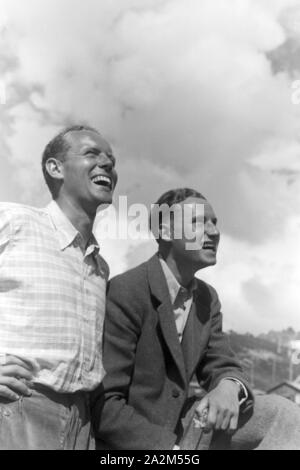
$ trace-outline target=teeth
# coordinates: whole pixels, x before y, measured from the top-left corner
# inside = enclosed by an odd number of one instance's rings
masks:
[[[103,175],[99,175],[93,178],[92,179],[92,180],[94,183],[105,182],[109,184],[111,184],[111,180],[110,178]]]

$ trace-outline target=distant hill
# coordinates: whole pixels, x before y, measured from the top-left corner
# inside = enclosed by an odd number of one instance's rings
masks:
[[[280,346],[287,347],[290,341],[293,340],[300,340],[300,332],[297,332],[292,328],[291,327],[281,331],[276,331],[272,330],[266,334],[260,334],[259,337],[260,338],[264,339],[273,343],[276,343],[280,350]]]
[[[231,346],[241,361],[253,387],[265,391],[280,382],[291,379],[291,374],[294,381],[300,374],[300,365],[290,365],[288,344],[291,339],[300,339],[300,333],[296,333],[292,328],[279,332],[272,331],[267,334],[263,334],[256,336],[249,334],[239,334],[232,331],[227,332]]]

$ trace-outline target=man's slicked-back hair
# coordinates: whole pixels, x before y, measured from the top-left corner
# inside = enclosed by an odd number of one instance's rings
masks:
[[[170,207],[175,204],[178,204],[190,197],[193,197],[202,199],[206,200],[206,198],[199,192],[193,189],[189,188],[179,188],[177,189],[173,189],[166,192],[162,195],[159,198],[156,203],[158,205],[166,204]]]
[[[160,206],[164,207],[168,206],[170,208],[175,205],[180,203],[190,197],[206,200],[206,198],[199,192],[193,189],[189,188],[176,188],[168,191],[161,195],[154,205],[153,209],[151,210],[150,221],[150,227],[158,243],[161,241],[160,237],[156,236],[162,223],[163,211],[158,210]],[[157,220],[156,215],[158,215],[158,221],[159,227],[153,227],[153,220]]]
[[[72,125],[65,128],[56,135],[46,146],[42,156],[42,169],[45,180],[48,187],[53,197],[56,198],[58,194],[58,186],[57,182],[48,172],[46,167],[46,163],[49,158],[54,158],[62,162],[65,160],[65,157],[70,147],[70,146],[66,138],[65,139],[66,135],[72,132],[81,131],[89,131],[94,132],[100,135],[99,131],[92,127],[87,125],[81,124],[82,125],[76,124],[77,125]]]

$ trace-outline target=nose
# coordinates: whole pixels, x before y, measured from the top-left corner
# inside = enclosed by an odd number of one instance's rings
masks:
[[[114,157],[110,157],[109,155],[104,152],[101,152],[97,157],[97,166],[102,169],[103,169],[108,173],[110,174],[111,178],[112,178],[113,188],[115,188],[118,180],[118,176],[117,172],[115,168],[115,161]]]
[[[220,236],[220,232],[217,227],[212,221],[208,221],[205,225],[205,231],[208,236],[214,238],[219,238]]]
[[[103,168],[108,171],[111,171],[114,167],[114,162],[111,157],[104,152],[101,152],[97,157],[97,165],[102,168]]]

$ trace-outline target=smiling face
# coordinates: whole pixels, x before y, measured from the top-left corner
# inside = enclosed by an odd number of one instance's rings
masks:
[[[91,131],[84,130],[80,131],[72,131],[64,137],[69,145],[69,149],[62,164],[63,180],[59,198],[63,197],[80,206],[87,212],[92,214],[96,212],[98,206],[102,204],[110,204],[112,201],[112,196],[117,180],[117,174],[115,168],[115,159],[110,146],[98,133]]]
[[[177,260],[181,260],[185,263],[191,263],[196,270],[201,269],[216,264],[216,256],[220,237],[220,233],[217,227],[217,219],[213,209],[207,200],[194,197],[189,197],[179,204],[186,215],[183,218],[185,227],[180,238],[171,237],[172,251]],[[200,213],[197,210],[197,205],[203,205],[204,212]],[[194,235],[192,239],[186,236],[187,232],[189,234],[193,233]],[[186,204],[189,210],[183,209]],[[186,248],[193,245],[193,249]]]

